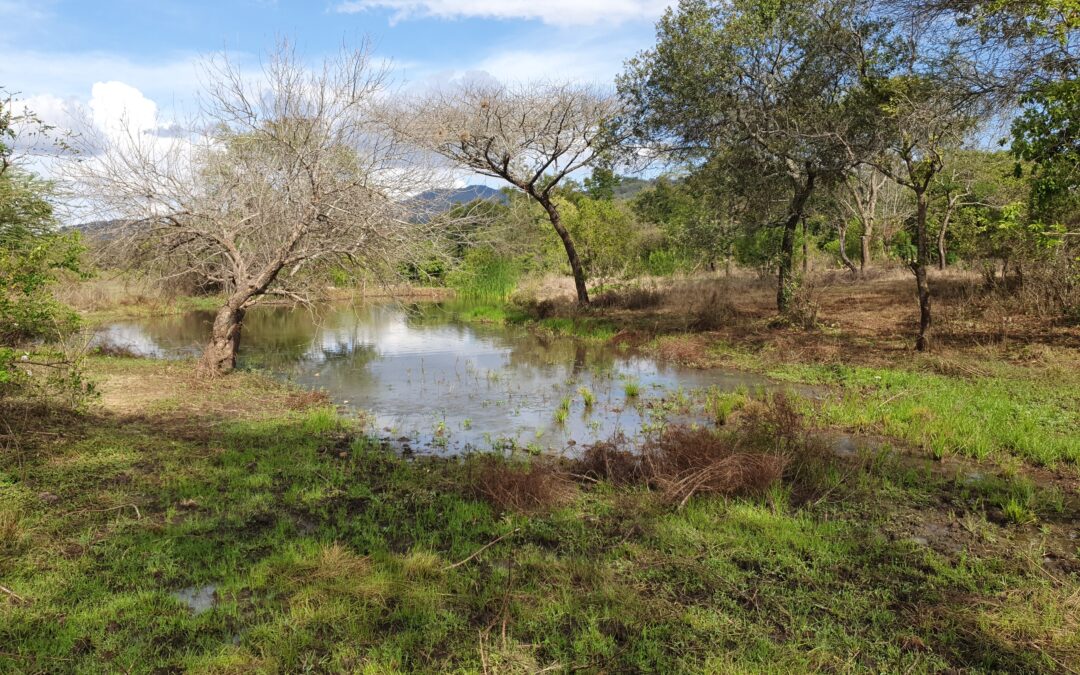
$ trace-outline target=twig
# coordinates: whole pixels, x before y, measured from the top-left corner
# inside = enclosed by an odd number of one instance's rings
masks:
[[[26,599],[21,596],[10,589],[4,586],[0,585],[0,590],[8,595],[13,598],[21,602],[27,602]]]
[[[442,568],[442,571],[448,571],[467,563],[476,557],[484,551],[504,539],[518,532],[521,528],[516,528],[511,531],[498,537],[482,547],[466,558],[458,562]]]
[[[129,507],[133,508],[136,514],[137,519],[141,519],[141,514],[138,508],[135,504],[124,504],[119,506],[101,509],[83,509],[70,512],[64,515],[68,516],[72,515],[90,513],[100,513],[120,510]]]

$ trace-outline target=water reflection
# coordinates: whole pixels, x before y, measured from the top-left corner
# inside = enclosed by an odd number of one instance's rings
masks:
[[[511,447],[561,451],[622,433],[633,437],[657,422],[656,403],[676,393],[714,387],[730,390],[768,385],[765,379],[746,373],[694,370],[668,366],[606,346],[567,339],[545,339],[520,328],[456,323],[451,312],[437,305],[327,306],[316,312],[275,307],[256,308],[246,315],[239,366],[260,368],[308,387],[323,389],[340,405],[372,413],[375,429],[413,451],[446,454]],[[161,359],[197,356],[208,338],[213,315],[209,312],[193,312],[184,315],[114,323],[102,329],[97,340]],[[640,384],[641,396],[629,399],[623,389],[629,380]],[[564,398],[572,399],[564,421],[555,418]],[[587,407],[579,390],[584,387],[593,393],[596,403]]]

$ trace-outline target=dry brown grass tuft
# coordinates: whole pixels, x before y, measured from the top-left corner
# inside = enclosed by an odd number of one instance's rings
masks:
[[[694,495],[704,493],[728,495],[759,494],[782,478],[788,460],[783,455],[759,452],[748,446],[737,435],[717,433],[703,428],[671,427],[637,454],[621,450],[613,443],[600,443],[588,447],[576,465],[579,472],[586,477],[623,485],[638,483],[657,490],[666,502],[682,506]]]
[[[336,542],[321,549],[310,571],[313,577],[320,580],[335,580],[343,578],[359,578],[371,572],[371,561],[366,557],[357,555],[339,543]]]
[[[707,340],[701,336],[691,335],[675,335],[658,338],[656,342],[656,354],[661,359],[691,366],[703,367],[711,365]]]
[[[635,310],[651,309],[660,306],[665,300],[665,294],[656,288],[649,288],[641,286],[634,286],[623,289],[607,291],[596,296],[592,300],[592,306],[600,308]]]
[[[782,478],[787,461],[784,456],[745,449],[741,440],[729,434],[721,434],[705,429],[672,428],[666,431],[655,443],[646,449],[642,456],[642,467],[652,486],[660,490],[666,501],[683,506],[694,494],[705,493],[728,495],[741,494],[759,494]]]
[[[640,455],[619,448],[617,441],[606,441],[587,446],[581,456],[575,463],[576,472],[589,479],[604,480],[617,485],[625,485],[643,482],[644,478],[642,471]]]
[[[577,489],[562,466],[554,459],[536,458],[524,465],[517,465],[496,457],[483,457],[477,459],[471,471],[471,485],[478,495],[500,510],[510,510],[525,513],[538,512],[565,504],[572,500]]]
[[[617,485],[642,484],[658,491],[666,502],[681,506],[696,494],[747,495],[760,494],[786,476],[794,481],[809,477],[802,474],[817,470],[826,453],[824,446],[811,439],[801,414],[784,394],[778,393],[765,400],[750,403],[740,412],[738,428],[722,432],[702,428],[670,427],[636,453],[621,449],[618,440],[588,446],[575,464],[575,472],[588,479],[607,481]]]

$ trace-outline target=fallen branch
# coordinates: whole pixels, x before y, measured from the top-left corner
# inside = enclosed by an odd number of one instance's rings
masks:
[[[22,602],[27,602],[26,599],[21,596],[10,589],[4,586],[0,585],[0,590],[16,600]]]
[[[448,571],[465,564],[478,556],[484,551],[506,538],[518,532],[521,528],[516,528],[511,531],[500,536],[483,546],[466,558],[456,563],[450,565],[443,568],[442,571]]]
[[[82,509],[70,512],[63,515],[68,516],[89,513],[101,513],[124,509],[130,507],[136,512],[137,519],[141,519],[141,513],[136,504],[124,504],[119,506],[101,509]]]

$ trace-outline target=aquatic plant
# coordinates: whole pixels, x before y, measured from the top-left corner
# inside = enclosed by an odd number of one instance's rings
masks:
[[[586,408],[591,408],[595,402],[595,394],[586,386],[581,386],[578,391],[582,398],[584,404]]]

